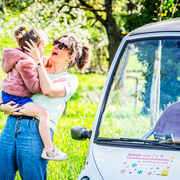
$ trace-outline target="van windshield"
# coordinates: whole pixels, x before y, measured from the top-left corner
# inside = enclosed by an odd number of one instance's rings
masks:
[[[102,118],[98,138],[105,138],[118,139],[123,138],[140,139],[144,139],[156,141],[164,143],[180,142],[180,102],[179,104],[180,96],[180,39],[172,38],[166,39],[157,39],[145,40],[128,43],[120,60],[112,83],[104,112]]]

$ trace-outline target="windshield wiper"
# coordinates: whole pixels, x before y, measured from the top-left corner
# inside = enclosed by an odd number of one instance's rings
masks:
[[[178,146],[167,144],[160,143],[157,141],[150,140],[138,139],[125,138],[121,138],[118,140],[122,141],[126,141],[137,142],[142,142],[155,145],[169,147],[177,149],[180,149],[180,146]]]
[[[140,142],[154,145],[167,147],[171,148],[178,149],[180,150],[180,146],[177,146],[168,144],[160,143],[157,141],[150,140],[140,139],[124,138],[115,139],[111,138],[104,138],[100,137],[96,139],[99,141],[97,142],[117,142],[121,141],[128,142]]]

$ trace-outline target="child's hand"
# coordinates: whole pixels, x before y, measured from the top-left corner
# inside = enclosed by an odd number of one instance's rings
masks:
[[[52,81],[54,83],[61,82],[65,82],[66,80],[66,78],[65,77],[61,77]]]
[[[28,47],[23,46],[23,47],[26,51],[26,53],[32,57],[36,62],[37,63],[41,62],[40,54],[38,50],[37,46],[30,38],[31,45],[29,42],[25,41],[28,46]]]

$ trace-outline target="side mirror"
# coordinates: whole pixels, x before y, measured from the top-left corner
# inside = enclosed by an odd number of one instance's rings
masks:
[[[87,130],[85,127],[73,127],[71,130],[71,137],[75,140],[79,140],[83,141],[87,139],[88,137],[90,139],[92,132],[92,130],[88,131]]]

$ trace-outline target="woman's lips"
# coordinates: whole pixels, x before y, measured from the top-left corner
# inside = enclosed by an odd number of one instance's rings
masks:
[[[52,52],[52,55],[59,55],[55,52]]]

